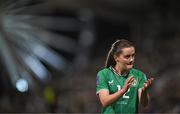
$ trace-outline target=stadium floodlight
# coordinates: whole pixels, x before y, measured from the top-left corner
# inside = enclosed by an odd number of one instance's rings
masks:
[[[83,15],[83,19],[79,19],[75,16],[71,17],[67,16],[59,16],[52,14],[43,15],[44,13],[54,11],[53,7],[49,7],[49,5],[46,0],[45,1],[19,0],[1,0],[0,5],[0,55],[5,67],[9,77],[12,85],[20,91],[26,91],[25,88],[29,88],[33,87],[30,80],[36,82],[36,78],[40,80],[40,83],[45,83],[52,79],[52,74],[51,70],[55,69],[65,74],[69,75],[69,72],[66,71],[70,69],[72,71],[76,66],[84,68],[83,63],[86,63],[88,57],[88,53],[94,41],[92,22],[91,18],[91,14],[87,13],[79,14]],[[25,79],[20,75],[24,73],[24,72],[27,74]],[[20,80],[22,77],[24,80]],[[90,15],[89,17],[85,14]],[[29,78],[30,77],[36,77],[34,78]]]
[[[17,90],[21,92],[25,92],[28,91],[29,88],[28,83],[25,79],[21,78],[17,80],[16,85]]]
[[[46,82],[50,77],[50,73],[44,64],[48,65],[59,70],[63,70],[67,65],[67,61],[62,55],[50,48],[50,46],[58,50],[62,50],[71,53],[75,53],[77,48],[75,41],[63,35],[57,34],[51,31],[59,29],[62,30],[66,26],[65,31],[70,31],[79,30],[78,26],[79,22],[75,19],[71,18],[65,18],[49,16],[45,16],[36,14],[40,9],[45,8],[47,2],[37,2],[32,5],[30,0],[20,0],[16,1],[12,0],[7,0],[2,4],[0,4],[0,31],[1,29],[0,38],[0,53],[9,75],[13,86],[17,87],[17,82],[19,83],[18,79],[22,77],[18,74],[22,74],[21,72],[28,72],[33,73],[35,77],[40,79],[41,81]],[[18,71],[18,66],[22,66],[21,65],[26,67],[21,71]],[[25,82],[25,80],[19,82]],[[60,23],[61,27],[60,25],[56,23]],[[23,70],[28,70],[24,71]]]

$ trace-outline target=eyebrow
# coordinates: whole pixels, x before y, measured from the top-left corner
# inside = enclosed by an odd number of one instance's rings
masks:
[[[124,55],[125,57],[130,56],[134,56],[136,54],[134,53],[130,54]]]

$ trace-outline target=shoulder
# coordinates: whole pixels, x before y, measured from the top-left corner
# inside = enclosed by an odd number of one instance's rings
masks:
[[[100,70],[97,74],[98,76],[102,75],[106,75],[109,71],[110,73],[110,69],[108,68],[104,68]]]

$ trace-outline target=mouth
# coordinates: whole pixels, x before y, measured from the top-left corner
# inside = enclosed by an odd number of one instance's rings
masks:
[[[127,65],[133,65],[133,62],[129,62],[131,63],[127,63]]]

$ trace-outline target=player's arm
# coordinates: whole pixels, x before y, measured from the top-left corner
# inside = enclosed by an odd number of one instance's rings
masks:
[[[126,93],[126,91],[127,91],[134,80],[134,78],[133,77],[129,77],[129,78],[125,84],[125,86],[120,90],[113,94],[109,94],[109,91],[106,89],[100,91],[99,93],[99,97],[101,102],[103,106],[104,107],[105,107],[111,104],[116,101],[119,97],[124,96],[122,95]]]
[[[148,91],[148,89],[152,84],[153,78],[152,78],[148,79],[148,80],[144,85],[143,87],[138,90],[138,95],[140,104],[145,107],[146,106],[148,105],[150,99],[147,89]]]

